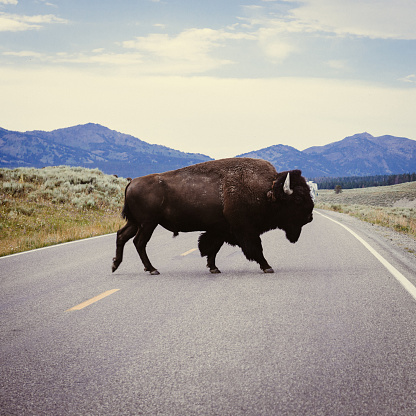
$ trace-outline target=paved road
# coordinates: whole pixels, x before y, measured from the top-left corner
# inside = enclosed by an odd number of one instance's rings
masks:
[[[158,277],[145,274],[131,243],[126,246],[125,260],[114,275],[110,270],[115,244],[115,235],[55,247],[0,259],[1,344],[0,415],[355,415],[416,415],[416,301],[372,254],[344,228],[316,214],[314,222],[305,227],[298,244],[291,245],[280,230],[263,235],[266,257],[277,273],[264,275],[256,264],[248,263],[238,248],[222,247],[217,263],[223,274],[211,276],[196,249],[197,234],[182,234],[175,239],[159,228],[150,242],[149,257],[162,274]],[[387,259],[412,281],[415,267],[393,256]],[[112,289],[119,290],[79,310],[67,310]],[[372,239],[371,244],[387,258],[389,253],[385,246]]]

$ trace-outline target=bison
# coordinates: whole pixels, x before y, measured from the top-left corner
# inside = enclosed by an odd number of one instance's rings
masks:
[[[158,224],[176,235],[180,232],[205,231],[200,235],[198,245],[201,255],[207,257],[207,266],[211,273],[220,273],[215,263],[216,256],[224,242],[240,247],[248,260],[257,262],[265,273],[275,272],[264,258],[260,235],[270,230],[278,228],[284,230],[289,241],[294,243],[298,240],[303,226],[312,221],[312,213],[314,205],[309,188],[299,169],[278,173],[271,163],[260,159],[242,158],[231,158],[205,162],[168,172],[136,178],[129,183],[125,192],[125,202],[122,214],[127,221],[126,225],[117,232],[116,247],[116,256],[113,260],[112,271],[116,271],[122,261],[124,245],[132,238],[145,270],[154,275],[160,274],[151,263],[146,252],[146,246]]]

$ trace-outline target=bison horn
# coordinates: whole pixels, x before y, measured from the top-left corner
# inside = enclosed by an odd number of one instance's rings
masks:
[[[290,187],[290,173],[288,173],[285,181],[283,187],[284,192],[288,195],[290,195],[294,192],[293,191]]]

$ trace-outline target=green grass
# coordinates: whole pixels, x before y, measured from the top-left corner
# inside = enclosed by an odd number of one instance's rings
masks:
[[[97,169],[71,168],[64,166],[40,169],[24,168],[12,169],[0,169],[0,256],[6,255],[41,247],[88,237],[105,234],[117,231],[124,223],[120,216],[124,198],[124,190],[128,180],[104,174]]]
[[[416,182],[411,182],[398,185],[379,187],[345,190],[339,194],[329,190],[320,190],[316,202],[316,207],[319,208],[345,213],[371,223],[383,226],[416,238]]]

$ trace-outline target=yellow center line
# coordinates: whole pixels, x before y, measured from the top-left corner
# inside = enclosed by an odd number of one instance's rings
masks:
[[[191,249],[181,254],[181,256],[185,256],[188,255],[197,250],[198,249],[195,248]]]
[[[81,303],[67,310],[67,311],[71,311],[80,310],[104,298],[120,290],[121,289],[113,289],[105,292],[88,300]]]

